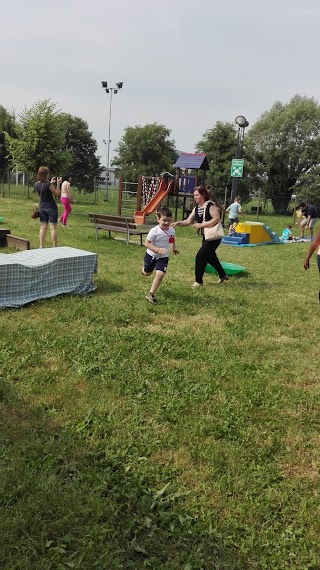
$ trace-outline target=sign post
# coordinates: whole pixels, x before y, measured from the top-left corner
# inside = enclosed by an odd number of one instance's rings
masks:
[[[231,170],[231,177],[240,178],[243,176],[243,168],[244,160],[242,159],[232,159]]]

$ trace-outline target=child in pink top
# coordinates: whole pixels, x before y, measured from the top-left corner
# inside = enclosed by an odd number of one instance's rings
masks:
[[[61,191],[61,195],[60,200],[64,207],[64,211],[60,218],[60,221],[64,227],[67,226],[68,217],[72,210],[70,203],[70,199],[71,200],[75,201],[71,192],[70,184],[72,177],[70,174],[65,175],[62,180]]]

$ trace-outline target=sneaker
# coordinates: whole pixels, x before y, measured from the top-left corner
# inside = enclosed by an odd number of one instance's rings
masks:
[[[194,287],[199,287],[203,286],[203,283],[194,282],[192,286],[192,287],[196,288]]]
[[[146,300],[150,302],[151,303],[156,304],[157,302],[157,300],[154,294],[150,292],[146,295]]]
[[[229,279],[227,275],[225,275],[225,276],[219,279],[219,283],[222,283],[228,281]]]

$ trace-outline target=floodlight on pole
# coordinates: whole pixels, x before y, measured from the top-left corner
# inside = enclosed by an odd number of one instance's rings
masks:
[[[249,122],[247,120],[245,116],[240,115],[235,118],[235,122],[238,126],[237,141],[237,145],[235,155],[235,159],[242,159],[243,147],[243,143],[245,128],[249,126]],[[231,199],[233,202],[238,193],[238,188],[239,178],[234,176],[232,179]]]
[[[109,113],[108,130],[108,138],[106,142],[107,148],[106,171],[106,196],[105,198],[108,202],[108,197],[109,175],[110,153],[110,143],[112,142],[110,137],[111,133],[111,121],[112,105],[112,101],[113,93],[117,94],[119,89],[122,89],[123,85],[123,82],[116,83],[116,87],[108,87],[108,81],[101,81],[102,89],[103,87],[108,95],[110,93]]]

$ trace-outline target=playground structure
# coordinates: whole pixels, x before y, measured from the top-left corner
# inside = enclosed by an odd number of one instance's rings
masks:
[[[179,207],[182,207],[182,215],[183,219],[187,218],[194,206],[193,192],[196,185],[204,183],[205,173],[209,168],[208,160],[206,155],[202,153],[193,154],[189,153],[181,153],[178,158],[174,166],[177,169],[175,175],[166,172],[159,176],[148,177],[139,175],[136,183],[126,182],[120,177],[119,185],[118,206],[118,215],[122,215],[124,211],[131,215],[135,211],[134,217],[137,223],[145,223],[147,217],[159,207],[162,202],[166,199],[166,204],[175,211],[174,218],[177,219]],[[192,176],[189,171],[193,172]]]
[[[258,222],[247,221],[236,225],[235,232],[230,236],[226,236],[222,238],[222,243],[227,245],[248,246],[261,245],[276,244],[281,243],[281,241],[277,234],[270,229],[266,224]]]
[[[145,224],[145,217],[149,215],[155,211],[164,199],[173,189],[174,185],[174,181],[172,179],[168,184],[166,178],[161,179],[161,180],[157,191],[146,205],[142,211],[136,211],[134,215],[134,220],[136,224]]]
[[[182,152],[179,156],[174,166],[176,168],[174,200],[175,221],[177,218],[179,203],[182,199],[182,218],[184,219],[188,217],[194,206],[193,192],[195,187],[205,183],[205,174],[209,167],[207,155],[203,153],[186,153]],[[190,171],[194,171],[194,175],[190,175]]]

